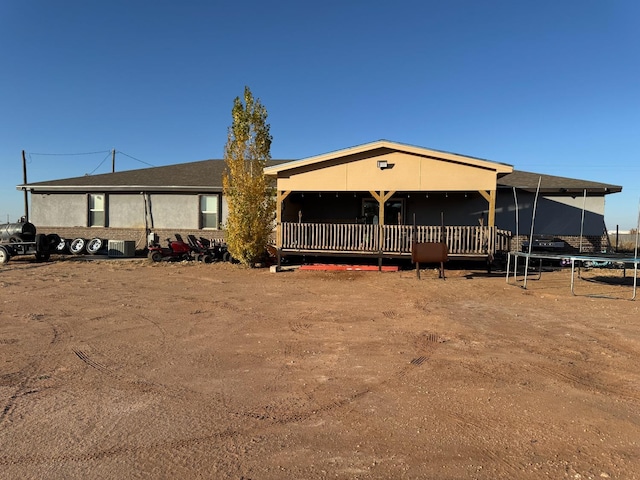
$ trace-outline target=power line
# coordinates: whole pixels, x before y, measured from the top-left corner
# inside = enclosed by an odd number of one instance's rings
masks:
[[[89,173],[88,175],[92,175],[98,168],[100,168],[105,161],[110,157],[112,152],[108,152],[107,156],[105,156],[105,157],[94,170]]]
[[[127,157],[137,161],[143,164],[153,167],[155,167],[156,166],[152,164],[141,160],[125,153],[121,151],[117,151],[115,152],[123,155]]]
[[[86,175],[91,175],[95,173],[113,153],[113,150],[103,150],[101,151],[84,152],[74,153],[61,153],[39,152],[29,152],[28,154],[30,162],[33,161],[31,157],[34,156],[83,156],[99,154],[107,154],[103,160],[99,163],[97,167],[88,174]],[[155,167],[155,165],[144,161],[130,155],[124,152],[120,151],[116,151],[116,153],[121,154],[131,159],[143,164],[151,167]]]
[[[52,156],[72,156],[89,155],[107,153],[111,153],[110,149],[104,151],[87,152],[81,153],[39,153],[29,152],[29,155]]]

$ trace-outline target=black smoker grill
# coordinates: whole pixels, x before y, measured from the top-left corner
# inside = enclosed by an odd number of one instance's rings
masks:
[[[566,242],[549,235],[534,235],[531,242],[531,250],[534,251],[559,252],[566,250],[567,246]],[[524,252],[529,252],[529,240],[525,240],[522,244],[521,250]]]

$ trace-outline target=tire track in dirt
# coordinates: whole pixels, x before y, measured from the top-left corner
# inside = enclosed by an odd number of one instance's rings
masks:
[[[22,465],[26,464],[33,465],[46,463],[71,462],[85,462],[95,460],[99,460],[120,455],[127,455],[145,453],[162,450],[172,450],[196,447],[202,445],[209,445],[213,442],[218,442],[236,436],[248,433],[250,432],[241,432],[231,429],[228,429],[206,435],[182,439],[177,439],[150,443],[146,445],[121,445],[95,451],[77,454],[47,455],[35,453],[29,453],[14,457],[4,456],[0,456],[0,466],[5,466]]]
[[[556,359],[559,365],[551,365],[548,360],[533,361],[528,365],[523,366],[523,369],[543,378],[550,378],[588,392],[617,396],[623,399],[636,402],[640,400],[640,392],[635,384],[629,384],[613,365],[610,370],[603,372],[620,380],[618,384],[599,379],[603,371],[592,371],[589,365],[588,358],[593,356],[600,355],[604,349],[614,356],[621,356],[627,359],[634,359],[638,352],[629,347],[621,346],[587,332],[578,331],[570,333],[571,342],[567,342],[565,346],[568,350],[558,353]],[[538,358],[548,358],[548,352],[538,345],[532,342],[518,342],[518,348],[534,355]],[[634,371],[634,367],[625,361],[624,365],[625,371]],[[580,358],[566,353],[579,352]],[[586,348],[590,344],[594,345]]]
[[[182,399],[185,395],[192,396],[199,396],[200,394],[189,388],[152,381],[130,373],[121,371],[118,366],[118,362],[90,344],[86,344],[81,348],[71,348],[71,352],[83,363],[100,374],[107,376],[112,386],[117,386],[119,389],[126,390],[136,393],[153,394],[160,395],[164,397]],[[160,345],[166,346],[164,339]],[[205,396],[208,401],[211,401],[210,396]]]
[[[550,378],[557,381],[568,384],[572,387],[592,393],[616,396],[626,400],[636,402],[640,401],[640,391],[635,387],[631,386],[627,387],[620,385],[614,385],[609,383],[605,383],[590,375],[577,372],[571,372],[569,367],[557,367],[542,363],[538,364],[532,364],[529,368],[532,372],[540,375],[546,378]]]
[[[473,440],[469,444],[484,445],[487,441],[488,431],[498,436],[502,435],[502,431],[495,422],[485,422],[460,412],[454,412],[451,408],[444,409],[440,408],[439,411],[442,416],[448,418],[463,429],[465,438]],[[507,471],[509,476],[505,478],[518,478],[527,467],[524,463],[517,461],[512,461],[505,456],[505,452],[498,451],[494,448],[480,447],[479,451],[484,456],[479,459],[481,463],[485,457],[494,465],[502,465]],[[501,473],[500,477],[504,477]]]
[[[500,431],[495,424],[477,420],[468,415],[454,410],[455,406],[451,405],[451,408],[438,408],[436,415],[448,418],[464,430],[464,435],[473,439],[472,443],[483,446],[488,431],[499,435]],[[525,469],[525,465],[518,462],[512,462],[502,453],[486,447],[480,449],[479,453],[490,462],[495,465],[501,465],[506,472],[509,478],[516,478]],[[430,331],[423,331],[414,338],[414,344],[417,350],[427,351],[429,345],[436,347],[449,340]],[[419,366],[424,364],[433,354],[435,347],[428,354],[419,356],[413,359],[409,365],[397,373],[401,378],[411,371],[410,366]],[[430,306],[421,300],[415,300],[412,307],[424,313],[433,313]],[[494,378],[495,376],[484,372],[476,372]],[[468,369],[474,371],[473,366]],[[462,367],[468,368],[467,364]]]
[[[46,322],[49,326],[51,330],[51,337],[49,342],[41,353],[36,357],[17,371],[11,374],[3,375],[2,382],[10,382],[10,386],[14,387],[13,392],[7,399],[0,404],[0,426],[5,421],[9,420],[15,410],[17,404],[22,397],[32,394],[37,393],[39,390],[35,384],[44,376],[48,378],[48,376],[43,374],[43,367],[47,366],[46,370],[50,372],[53,368],[48,364],[53,351],[60,349],[60,346],[68,341],[69,336],[66,325],[60,324],[56,324],[49,320],[42,314],[28,314],[27,319],[35,321]]]
[[[73,353],[85,363],[91,367],[102,372],[111,374],[110,369],[103,364],[98,362],[94,360],[87,354],[83,350],[72,349]]]
[[[425,365],[435,351],[436,347],[445,341],[433,332],[423,332],[411,338],[411,343],[416,351],[411,360],[394,374],[376,384],[357,389],[346,395],[340,395],[331,400],[319,402],[312,392],[307,394],[309,402],[317,405],[302,404],[295,411],[290,408],[284,411],[269,408],[253,411],[231,413],[234,417],[251,418],[258,422],[241,429],[225,428],[217,432],[194,437],[155,442],[145,445],[122,445],[79,454],[46,455],[30,453],[18,456],[0,456],[0,465],[36,464],[54,462],[83,462],[116,456],[184,448],[205,447],[224,441],[230,441],[237,446],[237,440],[243,436],[265,431],[272,427],[304,421],[319,415],[347,407],[370,393],[384,388],[389,384],[404,378],[412,371]],[[100,353],[82,348],[73,348],[72,351],[78,359],[99,373],[107,375],[121,384],[145,391],[152,391],[166,395],[173,389],[183,401],[184,392],[188,389],[176,388],[130,378],[114,371],[103,359],[99,358]],[[307,334],[312,325],[308,323],[293,322],[289,327],[301,334]]]
[[[310,405],[300,409],[296,412],[279,411],[272,406],[268,406],[258,411],[242,412],[236,412],[236,415],[247,417],[280,425],[307,420],[315,416],[343,408],[370,393],[383,389],[393,382],[403,379],[417,368],[421,367],[432,357],[439,345],[445,343],[445,339],[434,333],[424,331],[412,338],[411,342],[416,350],[413,358],[390,377],[372,385],[357,389],[351,394],[337,397],[330,401],[318,400],[313,391],[304,392]]]

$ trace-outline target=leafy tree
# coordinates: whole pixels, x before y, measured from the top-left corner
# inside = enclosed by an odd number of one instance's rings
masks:
[[[274,190],[262,171],[270,158],[270,148],[272,140],[270,133],[270,126],[266,123],[267,111],[258,98],[254,99],[249,87],[245,87],[243,101],[239,96],[235,98],[232,110],[232,124],[228,130],[228,137],[224,152],[224,157],[227,169],[223,177],[223,192],[227,200],[229,210],[226,225],[226,235],[229,251],[234,258],[246,265],[252,265],[263,256],[272,234],[275,215],[275,206]]]

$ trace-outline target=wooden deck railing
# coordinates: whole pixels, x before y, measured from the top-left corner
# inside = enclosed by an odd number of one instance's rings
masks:
[[[356,253],[411,254],[411,242],[447,242],[450,255],[492,255],[499,251],[508,251],[511,233],[494,227],[470,226],[444,226],[444,232],[441,226],[381,225],[349,224],[314,223],[285,223],[281,225],[281,246],[282,250],[314,251],[336,253]]]

